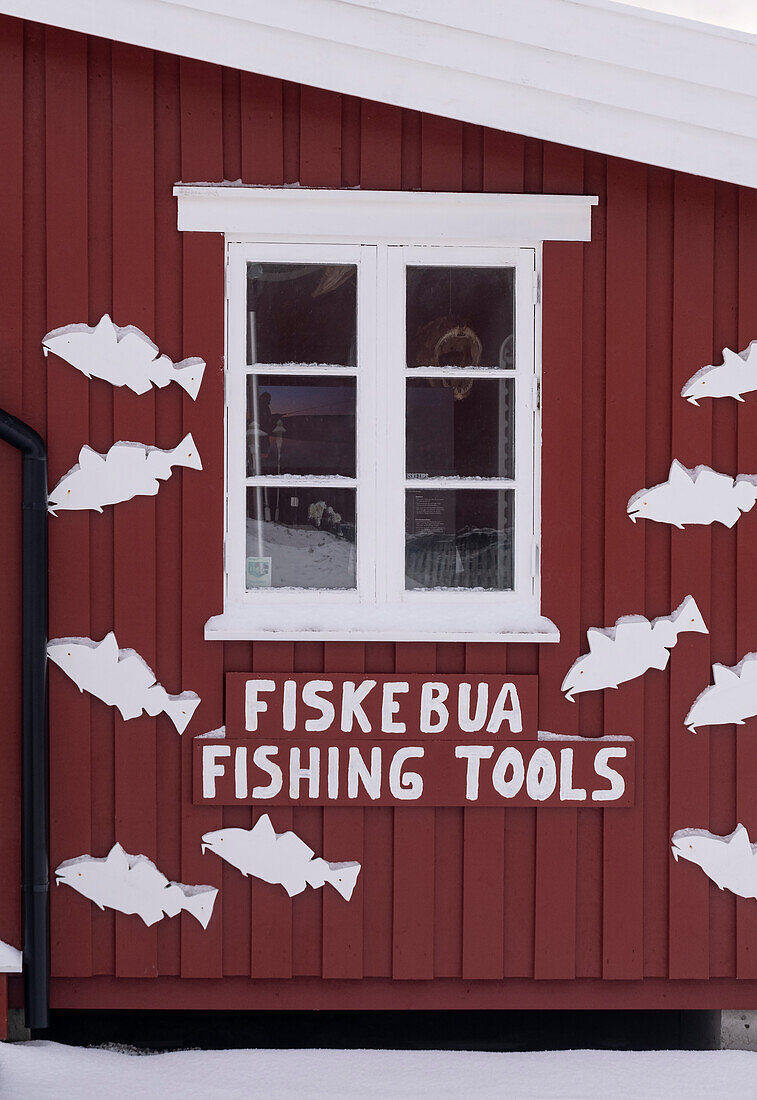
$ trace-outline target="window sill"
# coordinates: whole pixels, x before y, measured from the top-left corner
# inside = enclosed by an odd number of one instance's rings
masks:
[[[205,640],[334,640],[439,641],[552,643],[560,640],[558,627],[529,604],[476,599],[423,604],[416,598],[400,603],[381,606],[330,601],[325,597],[312,604],[262,601],[256,606],[233,607],[207,621],[204,632]]]

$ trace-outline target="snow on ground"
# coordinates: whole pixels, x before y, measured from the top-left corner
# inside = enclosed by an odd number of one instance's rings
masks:
[[[46,1041],[0,1045],[0,1096],[5,1100],[128,1100],[214,1100],[353,1100],[547,1100],[746,1100],[757,1095],[757,1053],[745,1051],[681,1052],[613,1052],[581,1051],[522,1053],[283,1050],[188,1051],[139,1057],[107,1050],[68,1047]]]

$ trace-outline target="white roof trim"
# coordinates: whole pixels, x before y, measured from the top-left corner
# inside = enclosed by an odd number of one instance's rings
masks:
[[[602,0],[365,0],[106,0],[0,0],[0,11],[93,34],[566,144],[757,187],[757,37]]]
[[[438,193],[250,187],[250,186],[177,185],[173,190],[178,199],[178,228],[183,231],[224,232],[229,238],[237,235],[261,241],[280,239],[279,226],[287,226],[287,236],[307,241],[413,244],[464,244],[480,246],[502,246],[550,241],[587,241],[591,239],[591,209],[599,200],[594,196],[550,195],[464,194]]]

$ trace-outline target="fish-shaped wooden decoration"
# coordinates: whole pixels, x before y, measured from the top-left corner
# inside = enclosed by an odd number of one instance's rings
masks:
[[[88,638],[62,638],[49,641],[47,649],[49,659],[61,668],[77,685],[80,691],[87,691],[107,704],[118,708],[124,720],[135,718],[144,712],[154,717],[164,711],[179,732],[183,733],[201,700],[195,692],[184,692],[178,695],[169,695],[164,687],[156,681],[156,676],[141,656],[133,649],[119,649],[115,634],[111,631],[100,643]]]
[[[175,363],[165,354],[161,355],[156,345],[140,330],[134,326],[118,327],[106,313],[94,327],[83,324],[71,324],[48,332],[42,339],[43,354],[51,352],[79,370],[88,378],[95,377],[106,381],[117,387],[126,386],[138,394],[145,394],[153,385],[162,389],[174,380],[195,400],[198,395],[206,364],[201,358],[193,357]]]
[[[635,678],[654,668],[663,670],[667,665],[671,648],[676,644],[679,634],[686,631],[709,633],[693,597],[689,595],[672,614],[650,620],[640,615],[621,617],[612,628],[591,628],[586,632],[590,652],[577,658],[564,679],[561,688],[570,702],[575,694],[608,688],[617,688],[619,684]]]
[[[635,493],[628,502],[627,509],[630,520],[645,519],[672,525],[682,529],[688,524],[710,524],[718,522],[731,529],[743,513],[751,510],[757,500],[757,475],[738,475],[735,479],[704,466],[689,469],[676,460],[672,460],[667,481]]]
[[[100,858],[84,855],[62,862],[55,870],[56,885],[65,884],[95,903],[100,909],[109,908],[125,914],[137,914],[149,927],[166,916],[172,917],[183,911],[188,912],[206,929],[211,918],[218,889],[208,885],[191,886],[171,881],[144,855],[130,855],[116,842],[106,857]]]
[[[757,390],[757,341],[752,341],[742,352],[735,352],[727,348],[723,349],[723,363],[719,365],[707,365],[694,374],[683,386],[681,393],[690,403],[697,405],[702,398],[712,398],[731,397],[742,403],[744,394]]]
[[[712,665],[713,684],[706,688],[694,701],[684,721],[687,728],[694,733],[701,726],[729,724],[743,725],[747,718],[757,716],[757,653],[752,652],[745,655],[736,666],[727,666],[717,663]]]
[[[208,850],[218,855],[246,875],[251,875],[269,883],[282,885],[290,897],[300,893],[308,886],[320,889],[327,882],[347,900],[351,898],[361,867],[359,862],[329,863],[321,858],[314,858],[315,852],[292,831],[279,834],[275,832],[269,816],[264,814],[251,830],[230,827],[207,833],[202,838],[202,852]]]
[[[752,845],[746,828],[740,823],[731,834],[724,836],[715,835],[705,830],[695,829],[681,829],[672,835],[672,854],[676,862],[681,859],[694,863],[722,890],[726,889],[743,898],[757,898],[757,846]]]
[[[136,443],[122,441],[114,444],[104,456],[86,445],[79,452],[79,462],[62,477],[50,494],[48,502],[49,512],[54,515],[60,510],[95,510],[101,513],[104,506],[116,504],[140,495],[154,496],[158,493],[161,482],[170,478],[174,466],[202,470],[201,460],[192,436],[188,433],[177,447],[167,450]]]

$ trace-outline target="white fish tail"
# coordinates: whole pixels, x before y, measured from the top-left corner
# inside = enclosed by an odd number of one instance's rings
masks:
[[[205,887],[200,887],[184,898],[181,908],[189,913],[206,929],[212,916],[215,902],[218,892],[217,888]]]
[[[361,868],[361,864],[357,862],[349,862],[345,863],[328,863],[329,872],[326,879],[333,888],[337,890],[344,899],[349,901],[354,890]]]
[[[193,400],[197,398],[202,381],[206,364],[203,359],[195,357],[185,359],[174,365],[172,373],[173,378],[188,394]]]
[[[171,465],[177,465],[188,468],[202,470],[202,465],[198,450],[191,434],[189,432],[180,443],[170,451],[170,455]]]
[[[162,709],[174,724],[179,734],[184,732],[201,700],[199,696],[192,692],[185,692],[175,696],[166,695]]]

